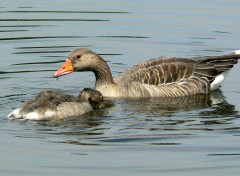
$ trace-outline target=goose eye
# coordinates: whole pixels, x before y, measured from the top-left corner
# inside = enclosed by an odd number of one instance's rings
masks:
[[[81,58],[81,55],[77,55],[76,58],[79,59]]]

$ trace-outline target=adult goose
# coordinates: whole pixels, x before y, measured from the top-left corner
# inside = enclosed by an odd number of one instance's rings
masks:
[[[78,116],[93,110],[95,108],[100,108],[104,106],[103,96],[99,91],[87,88],[84,88],[80,93],[78,97],[77,97],[59,92],[53,91],[44,91],[38,94],[35,98],[24,103],[20,108],[16,109],[7,116],[11,119],[15,119],[44,120],[56,120],[63,119],[71,117]]]
[[[150,60],[136,65],[122,73],[121,75],[113,79],[111,72],[109,67],[102,57],[88,49],[80,48],[71,52],[63,65],[54,73],[53,77],[59,77],[74,72],[90,71],[94,72],[96,78],[95,89],[101,92],[104,97],[177,97],[188,96],[203,93],[208,93],[212,90],[218,89],[232,67],[237,63],[240,56],[240,49],[229,54],[218,56],[199,57],[191,58],[178,58],[174,57],[168,58],[159,58]]]

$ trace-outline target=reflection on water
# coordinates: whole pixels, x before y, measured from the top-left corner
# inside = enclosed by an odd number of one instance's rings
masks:
[[[183,112],[194,111],[192,110],[198,111],[201,116],[207,115],[211,117],[211,115],[216,117],[216,115],[227,116],[236,115],[237,111],[235,110],[235,106],[228,103],[223,95],[221,90],[212,91],[211,94],[204,94],[191,96],[187,97],[173,98],[164,98],[158,99],[160,98],[138,99],[133,99],[123,100],[121,106],[128,108],[127,110],[133,113],[143,114],[151,116],[159,116],[157,115],[166,116],[174,116],[178,113]]]
[[[137,99],[123,100],[123,104],[127,106],[129,111],[134,111],[131,113],[142,113],[148,115],[164,115],[169,116],[173,115],[178,112],[182,112],[206,108],[211,106],[211,102],[210,95],[208,94],[201,94],[203,95],[198,95],[186,97],[174,98],[161,98]],[[222,98],[221,94],[218,94],[221,96],[218,98]]]
[[[44,11],[33,10],[35,11],[27,10],[28,11],[21,10],[21,11],[19,10],[17,11],[1,11],[0,13],[15,13],[13,14],[20,13],[32,13],[30,14],[37,13],[55,13],[53,14],[62,13],[75,13],[77,14],[82,13],[86,14],[84,13],[103,14],[115,14],[130,13],[128,12],[124,12],[108,11],[63,11],[65,10],[59,11],[55,11],[57,10],[51,11],[42,10]]]
[[[204,130],[208,131],[212,130],[239,129],[239,127],[235,126],[233,121],[238,117],[234,105],[229,104],[225,99],[221,91],[217,90],[210,94],[199,95],[188,97],[161,100],[157,98],[139,99],[107,100],[107,108],[105,109],[94,111],[79,117],[58,121],[46,121],[30,122],[39,125],[38,133],[45,133],[53,135],[75,136],[81,139],[57,141],[53,142],[82,145],[111,145],[112,142],[120,142],[128,144],[129,142],[144,141],[150,141],[150,145],[178,145],[181,143],[169,142],[153,142],[154,140],[163,139],[185,138],[186,136],[193,135],[193,130]],[[49,127],[60,128],[61,130],[58,132]],[[130,131],[139,131],[141,134],[133,133]],[[42,130],[41,127],[48,127],[47,129]],[[168,130],[169,134],[164,133]],[[234,125],[232,128],[229,125]]]

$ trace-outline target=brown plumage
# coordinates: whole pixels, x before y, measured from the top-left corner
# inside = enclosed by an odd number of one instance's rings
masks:
[[[19,119],[42,120],[56,120],[63,119],[71,117],[78,116],[93,110],[95,108],[100,108],[104,106],[103,97],[99,91],[87,88],[84,88],[81,92],[78,97],[77,97],[59,92],[53,91],[44,91],[40,93],[32,100],[26,102],[19,108],[15,110],[7,116],[11,119]]]
[[[170,58],[159,58],[150,60],[136,65],[122,73],[121,75],[113,79],[110,69],[105,60],[89,49],[80,48],[72,51],[65,63],[54,75],[56,77],[62,76],[70,73],[74,71],[90,71],[94,72],[96,79],[95,89],[100,91],[105,97],[177,97],[188,96],[203,93],[208,93],[212,90],[218,89],[230,69],[237,63],[240,56],[239,50],[226,55],[218,56],[201,57],[191,58],[178,58],[174,57]]]

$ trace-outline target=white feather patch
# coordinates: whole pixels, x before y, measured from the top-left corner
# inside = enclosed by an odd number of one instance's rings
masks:
[[[45,120],[43,119],[47,120],[53,118],[56,114],[56,112],[54,111],[47,110],[44,114],[40,114],[37,112],[32,112],[27,114],[24,119],[33,120]]]
[[[211,90],[215,90],[219,88],[226,77],[229,72],[229,71],[229,70],[222,73],[217,76],[216,77],[212,83],[211,84]]]
[[[13,110],[13,112],[7,115],[9,119],[21,118],[19,117],[21,117],[20,112],[20,108],[16,108],[18,109]]]
[[[45,118],[49,119],[56,115],[56,112],[54,111],[48,110],[46,111],[44,117],[45,115]]]
[[[27,114],[26,114],[24,118],[24,119],[33,120],[40,120],[40,117],[38,113],[36,112],[31,112]]]
[[[235,54],[240,54],[240,50],[236,50],[232,52]]]

